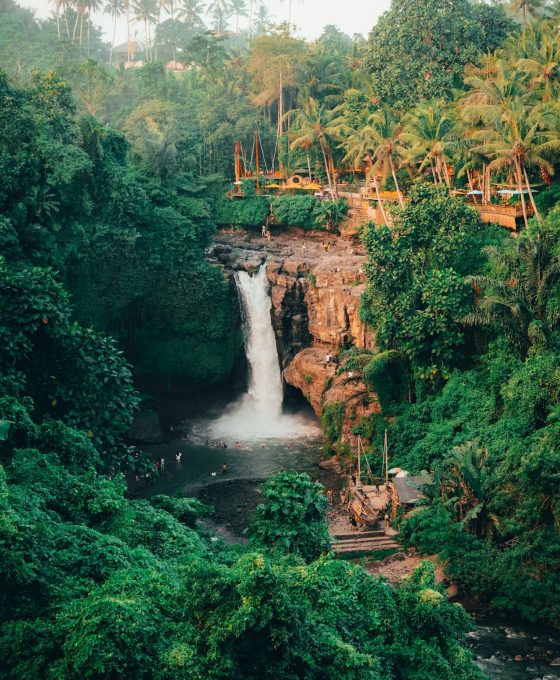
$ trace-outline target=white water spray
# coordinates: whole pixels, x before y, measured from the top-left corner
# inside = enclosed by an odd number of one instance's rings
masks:
[[[304,416],[290,415],[282,413],[283,385],[277,352],[275,336],[271,320],[271,302],[265,264],[262,264],[257,274],[251,277],[247,272],[238,272],[237,279],[244,318],[246,351],[249,367],[249,383],[247,392],[236,402],[232,405],[224,415],[212,423],[209,428],[211,436],[219,438],[252,439],[316,436],[319,430],[316,422]]]

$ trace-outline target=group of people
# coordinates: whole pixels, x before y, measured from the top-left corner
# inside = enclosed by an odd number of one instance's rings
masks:
[[[227,443],[223,442],[211,442],[207,439],[205,443],[206,446],[212,448],[218,448],[227,449],[228,447]]]

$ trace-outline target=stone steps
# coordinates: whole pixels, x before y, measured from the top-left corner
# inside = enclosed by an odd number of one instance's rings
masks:
[[[401,546],[392,537],[385,535],[383,531],[371,531],[333,536],[333,550],[335,554],[346,557],[353,556],[361,556],[383,550],[402,550]]]

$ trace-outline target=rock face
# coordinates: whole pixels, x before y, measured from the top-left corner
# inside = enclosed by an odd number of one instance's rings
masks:
[[[344,405],[344,415],[341,425],[340,437],[342,442],[351,442],[351,428],[365,416],[372,413],[379,413],[381,409],[377,400],[369,393],[361,379],[346,371],[340,372],[336,366],[331,363],[325,363],[325,350],[314,347],[310,347],[300,351],[284,371],[283,375],[286,382],[300,390],[320,418],[328,405]]]
[[[334,365],[325,365],[325,356],[329,353],[336,354],[341,347],[352,345],[363,348],[374,349],[374,336],[359,319],[359,303],[366,284],[363,268],[366,258],[361,246],[346,238],[336,238],[323,234],[303,234],[301,230],[288,230],[268,241],[254,234],[240,231],[218,233],[211,259],[223,267],[226,273],[244,270],[251,273],[266,261],[268,278],[271,285],[272,309],[272,321],[276,336],[279,355],[286,382],[300,390],[320,417],[326,405],[345,402],[347,413],[342,430],[342,441],[348,440],[350,429],[362,415],[380,410],[377,402],[372,403],[363,382],[344,375],[337,377]]]

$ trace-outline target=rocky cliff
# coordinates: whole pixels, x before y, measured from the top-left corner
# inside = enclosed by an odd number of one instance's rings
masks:
[[[229,273],[240,270],[253,271],[266,261],[272,299],[272,320],[286,382],[300,390],[308,400],[317,414],[321,416],[328,405],[346,403],[341,435],[342,441],[348,441],[351,427],[364,415],[379,410],[378,404],[368,393],[364,384],[352,375],[337,370],[334,364],[324,362],[328,354],[336,355],[340,348],[352,345],[363,348],[374,349],[374,337],[359,319],[358,309],[361,295],[365,287],[364,263],[366,258],[361,246],[348,239],[322,234],[304,234],[299,230],[289,230],[269,240],[244,231],[222,232],[218,233],[212,257]]]

